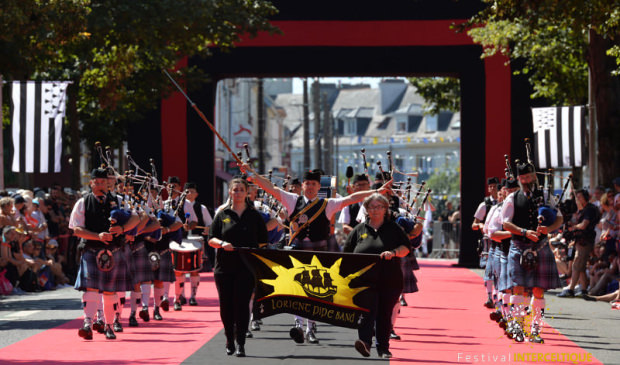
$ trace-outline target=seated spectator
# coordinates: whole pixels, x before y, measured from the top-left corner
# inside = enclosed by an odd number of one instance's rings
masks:
[[[46,249],[46,254],[45,258],[48,264],[55,279],[55,283],[58,285],[65,285],[70,283],[70,279],[66,276],[62,269],[62,265],[65,260],[64,256],[58,254],[58,243],[55,239],[51,239],[47,242]]]
[[[615,304],[617,307],[619,302],[620,304],[620,289],[617,290],[611,293],[606,294],[599,296],[585,295],[584,294],[583,299],[587,301],[598,301],[609,302],[613,305]],[[616,309],[620,309],[618,308],[613,308]]]
[[[620,273],[620,269],[619,265],[620,261],[615,253],[609,256],[609,262],[606,268],[603,270],[601,275],[597,282],[592,282],[591,287],[588,294],[593,296],[606,294],[608,284],[614,280],[618,279]]]
[[[14,208],[14,199],[10,197],[4,197],[0,199],[0,227],[12,226],[17,227],[17,223],[18,223],[13,210]]]
[[[22,249],[22,243],[27,240],[27,236],[19,233],[15,227],[11,226],[7,226],[3,228],[1,252],[1,256],[8,260],[6,277],[16,289],[16,292],[22,291],[36,291],[38,287],[37,278],[31,267],[31,263],[25,259]]]
[[[47,208],[43,207],[40,207],[40,202],[38,198],[32,199],[32,211],[30,215],[33,220],[36,221],[36,225],[33,229],[34,236],[36,241],[42,242],[46,242],[49,238],[47,222],[43,210]]]
[[[605,250],[605,245],[600,243],[596,244],[591,257],[589,261],[587,271],[589,279],[590,287],[591,288],[598,282],[604,273],[609,267],[610,263],[607,256],[604,256]]]

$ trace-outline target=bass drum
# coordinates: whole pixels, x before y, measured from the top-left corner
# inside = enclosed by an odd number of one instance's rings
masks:
[[[191,272],[198,272],[202,267],[202,245],[203,241],[201,237],[193,237],[191,236],[186,239],[183,239],[181,243],[171,241],[169,245],[172,255],[173,267],[175,271],[184,273]]]

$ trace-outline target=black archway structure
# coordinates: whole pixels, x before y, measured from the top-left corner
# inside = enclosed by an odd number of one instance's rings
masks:
[[[475,247],[476,236],[470,229],[475,209],[485,195],[485,180],[487,176],[504,176],[504,154],[521,157],[521,139],[531,134],[531,123],[521,128],[516,121],[530,121],[528,89],[524,81],[512,75],[507,59],[500,57],[481,59],[482,48],[474,44],[467,35],[453,31],[451,25],[465,20],[481,9],[481,2],[441,0],[384,2],[380,3],[318,1],[306,2],[274,1],[280,12],[272,21],[283,31],[282,35],[261,34],[258,38],[243,40],[236,49],[225,53],[216,50],[208,59],[186,59],[182,61],[201,67],[211,75],[212,83],[189,95],[210,120],[214,120],[216,82],[231,77],[378,76],[452,75],[461,79],[461,192],[462,238],[459,265],[477,266]],[[204,200],[213,205],[213,194],[215,183],[214,136],[181,95],[172,95],[141,125],[135,125],[130,132],[130,148],[138,162],[153,158],[163,171],[162,176],[178,175],[183,181],[191,180],[199,183]]]

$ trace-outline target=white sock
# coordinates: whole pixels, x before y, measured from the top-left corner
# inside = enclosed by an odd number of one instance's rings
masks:
[[[103,304],[102,294],[98,293],[95,293],[98,295],[97,304],[97,318],[98,320],[102,320],[104,319]]]
[[[153,289],[154,295],[154,306],[158,308],[161,302],[164,297],[164,288],[153,287],[155,288]]]
[[[513,318],[521,318],[525,316],[524,304],[525,298],[521,295],[513,295],[510,297],[511,309],[511,314]]]
[[[139,305],[141,301],[140,296],[141,298],[141,294],[140,292],[132,291],[130,295],[130,301],[131,315],[135,315],[136,312]]]
[[[537,298],[533,297],[530,304],[532,311],[532,332],[537,325],[539,335],[542,331],[543,322],[544,314],[544,310],[546,303],[545,298]]]
[[[167,299],[169,298],[170,284],[172,283],[168,282],[164,282],[163,285],[163,294],[162,294],[165,299]],[[158,300],[161,300],[161,298],[158,298]]]
[[[502,301],[502,313],[504,317],[504,318],[508,318],[509,314],[510,294],[506,293],[501,293]]]
[[[125,300],[125,292],[118,292],[116,293],[117,299],[116,313],[119,319],[123,309]]]
[[[113,323],[115,316],[117,308],[118,302],[116,294],[103,294],[103,308],[105,319],[105,324],[110,325]]]
[[[148,307],[149,305],[150,298],[151,292],[151,284],[141,284],[142,300],[142,306]],[[158,301],[154,301],[155,304]]]
[[[175,282],[175,303],[177,300],[178,302],[181,295],[184,294],[184,282],[182,281],[184,278],[184,276],[177,276],[177,280]]]
[[[91,325],[97,310],[97,302],[100,298],[100,295],[96,292],[91,291],[87,291],[82,294],[82,301],[84,313],[84,321]]]
[[[493,286],[492,280],[485,280],[484,284],[485,284],[486,289],[488,297],[489,298],[491,298],[492,294]]]
[[[191,297],[196,298],[197,292],[198,287],[200,282],[200,277],[198,276],[190,276],[191,290]]]

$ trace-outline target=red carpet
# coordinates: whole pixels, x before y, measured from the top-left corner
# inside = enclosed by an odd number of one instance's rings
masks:
[[[123,324],[126,331],[117,334],[117,340],[106,340],[103,334],[94,333],[93,340],[89,341],[78,338],[77,330],[83,322],[80,318],[53,329],[38,334],[0,350],[0,363],[30,364],[37,363],[128,364],[179,364],[193,353],[222,329],[218,300],[212,273],[202,273],[198,294],[198,300],[200,305],[196,307],[184,306],[182,311],[174,312],[171,304],[169,312],[161,312],[165,320],[145,322],[138,318],[140,326],[136,328],[129,328],[127,322],[129,312],[128,303],[123,312]],[[174,286],[171,286],[171,295],[174,291]]]
[[[486,295],[482,279],[476,273],[464,268],[449,267],[453,263],[444,261],[421,261],[421,270],[416,271],[420,292],[406,295],[409,306],[403,307],[396,324],[396,332],[403,336],[403,340],[390,342],[394,358],[391,363],[459,363],[468,364],[503,363],[572,363],[569,359],[581,363],[601,364],[598,360],[552,328],[545,326],[543,333],[545,344],[517,343],[506,338],[497,324],[489,319],[489,310],[482,306]],[[562,359],[567,355],[566,361],[557,361],[553,358]]]
[[[593,356],[553,329],[546,327],[543,334],[546,341],[544,345],[525,343],[518,344],[506,338],[498,326],[489,319],[487,309],[481,305],[486,295],[480,276],[467,269],[451,267],[451,262],[422,260],[421,270],[416,272],[419,280],[420,293],[407,294],[408,307],[402,307],[395,331],[404,338],[400,341],[391,341],[392,363],[447,364],[495,364],[552,362],[557,363],[574,363],[569,361],[553,361],[554,356],[567,356],[576,363],[601,364]],[[129,309],[124,310],[125,333],[119,333],[116,341],[110,341],[100,334],[95,334],[92,341],[83,340],[76,335],[82,320],[78,319],[31,337],[0,350],[0,364],[33,364],[37,363],[56,364],[81,363],[98,364],[178,364],[189,358],[222,329],[219,314],[217,295],[212,274],[202,274],[198,307],[184,306],[182,312],[162,312],[164,320],[145,323],[138,319],[141,327],[131,328],[126,326]],[[330,340],[324,342],[321,352],[302,356],[294,354],[286,355],[287,351],[303,351],[305,346],[291,347],[287,327],[283,330],[277,326],[266,326],[265,331],[279,340],[263,342],[270,349],[261,360],[261,364],[284,362],[304,364],[329,360],[331,352],[336,356],[352,356],[349,362],[382,361],[378,359],[358,359],[353,349],[330,348]],[[212,363],[209,352],[196,363]],[[350,329],[345,336],[354,336]],[[236,361],[232,358],[226,358],[225,362]],[[257,347],[259,341],[248,344]],[[533,355],[537,361],[528,361]],[[284,347],[273,350],[274,345]],[[327,329],[324,336],[328,334],[333,330]],[[254,349],[255,354],[261,351]]]

